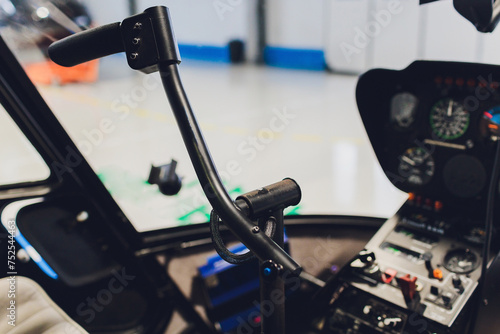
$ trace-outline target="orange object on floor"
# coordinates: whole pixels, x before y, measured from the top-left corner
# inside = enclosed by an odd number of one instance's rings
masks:
[[[75,82],[85,82],[89,83],[97,81],[98,77],[98,60],[95,60],[72,67],[62,67],[49,60],[43,62],[30,64],[25,66],[25,70],[30,78],[34,83],[45,84],[53,84],[51,83],[65,84]]]

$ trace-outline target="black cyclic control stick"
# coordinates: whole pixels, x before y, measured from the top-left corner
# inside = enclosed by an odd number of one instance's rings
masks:
[[[114,23],[91,29],[75,34],[53,43],[48,50],[50,58],[56,63],[63,66],[71,66],[119,52],[125,52],[130,67],[148,74],[159,71],[167,96],[176,119],[186,147],[200,183],[210,203],[222,220],[241,242],[262,261],[271,261],[280,266],[286,273],[298,276],[303,269],[265,233],[255,233],[255,224],[240,211],[228,194],[221,181],[190,105],[179,76],[178,65],[181,61],[168,10],[165,6],[150,7],[142,13],[127,18],[120,23]],[[288,204],[296,205],[300,199],[295,203]]]

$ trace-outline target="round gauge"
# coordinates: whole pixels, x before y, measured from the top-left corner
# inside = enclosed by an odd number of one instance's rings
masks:
[[[398,169],[401,176],[405,177],[408,183],[419,186],[428,183],[434,174],[434,161],[430,153],[425,149],[421,147],[414,147],[405,151],[399,159],[400,161]]]
[[[497,124],[500,124],[500,105],[498,105],[488,110],[487,112],[491,117],[491,121]]]
[[[405,129],[410,127],[413,123],[415,119],[418,104],[418,100],[416,96],[410,93],[406,92],[395,94],[391,100],[390,115],[391,121],[399,127]]]
[[[446,140],[450,140],[458,138],[465,133],[469,125],[470,117],[469,113],[462,104],[450,98],[446,98],[439,101],[432,107],[430,115],[430,123],[434,133],[439,137]]]
[[[482,162],[475,157],[463,154],[459,154],[447,161],[443,169],[443,179],[445,186],[452,195],[462,198],[471,198],[479,195],[486,185],[488,180],[488,175]]]
[[[480,132],[484,138],[489,138],[495,140],[494,137],[500,137],[500,104],[494,107],[483,113],[483,117],[481,117],[479,122],[480,126]]]
[[[468,249],[456,249],[450,251],[445,255],[444,262],[444,267],[451,272],[462,274],[470,273],[471,272],[478,267],[479,263],[478,258],[475,254]]]

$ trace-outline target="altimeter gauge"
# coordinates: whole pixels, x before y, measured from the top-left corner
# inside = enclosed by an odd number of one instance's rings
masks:
[[[465,109],[464,105],[450,98],[446,98],[438,101],[432,108],[430,114],[430,124],[433,131],[439,138],[446,140],[452,140],[460,137],[467,131],[470,121],[470,113]]]

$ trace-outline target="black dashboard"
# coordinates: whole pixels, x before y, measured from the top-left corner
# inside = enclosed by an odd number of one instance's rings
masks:
[[[359,78],[356,94],[359,111],[370,141],[380,164],[388,179],[399,189],[409,193],[408,200],[379,230],[351,263],[329,281],[313,304],[318,306],[310,333],[332,334],[403,333],[417,333],[462,334],[471,324],[468,319],[477,305],[475,301],[482,271],[485,237],[486,205],[499,133],[500,109],[500,67],[490,65],[429,61],[418,61],[401,71],[377,69],[369,71]],[[498,251],[498,243],[493,228],[494,250]],[[500,206],[497,202],[494,209],[497,215]]]
[[[498,130],[498,125],[494,122],[500,119],[500,67],[491,65],[432,61],[418,61],[401,71],[377,69],[369,71],[360,78],[356,93],[359,110],[366,130],[379,162],[390,181],[401,190],[410,193],[410,199],[421,205],[431,206],[438,210],[450,210],[482,216],[492,165]]]

